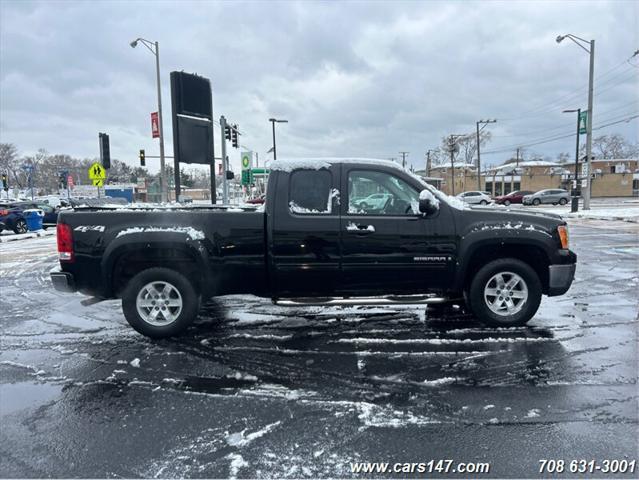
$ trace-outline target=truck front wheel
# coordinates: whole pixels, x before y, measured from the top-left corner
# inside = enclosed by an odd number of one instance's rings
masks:
[[[538,275],[528,264],[513,258],[493,260],[482,267],[476,274],[471,283],[468,294],[472,310],[481,322],[489,326],[506,327],[524,325],[534,316],[540,304],[542,292],[542,287]]]
[[[123,311],[126,319],[131,326],[141,334],[151,338],[165,338],[177,335],[186,329],[193,321],[197,315],[199,307],[199,296],[195,288],[187,278],[177,271],[165,268],[150,268],[139,273],[131,279],[124,292],[122,298]]]

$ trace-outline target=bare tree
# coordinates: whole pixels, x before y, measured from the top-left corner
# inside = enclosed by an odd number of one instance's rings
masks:
[[[477,140],[476,135],[474,133],[455,138],[455,143],[457,147],[457,150],[454,154],[454,161],[469,164],[475,163],[475,160],[477,156]],[[442,139],[440,150],[445,153],[446,159],[442,163],[450,160],[450,152],[449,147],[450,137],[445,135]],[[491,132],[486,130],[487,131],[480,131],[480,145],[483,147],[488,142],[489,142],[492,136]]]
[[[9,178],[9,184],[16,184],[21,188],[23,187],[20,167],[20,160],[18,155],[18,151],[15,145],[10,143],[0,143],[0,169],[3,173],[6,172]]]
[[[592,151],[595,159],[613,159],[636,158],[639,154],[639,144],[633,144],[628,141],[620,134],[611,134],[609,135],[604,135],[594,138],[592,142]],[[582,145],[580,149],[580,156],[585,156],[585,145]]]

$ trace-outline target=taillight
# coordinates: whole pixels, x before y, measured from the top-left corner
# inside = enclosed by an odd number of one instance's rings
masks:
[[[74,261],[73,241],[72,229],[69,225],[62,223],[57,223],[57,244],[59,255],[59,261],[72,262]]]
[[[9,214],[9,211],[5,209],[1,209],[3,210],[0,210],[0,216],[5,216]]]
[[[561,225],[557,227],[557,228],[562,248],[563,249],[568,249],[569,247],[569,239],[568,230],[567,226]]]

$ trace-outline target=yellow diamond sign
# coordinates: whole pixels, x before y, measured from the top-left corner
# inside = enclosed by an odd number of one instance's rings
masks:
[[[106,177],[106,172],[104,168],[100,163],[96,162],[92,164],[88,171],[89,178],[93,180],[99,179],[103,181]]]

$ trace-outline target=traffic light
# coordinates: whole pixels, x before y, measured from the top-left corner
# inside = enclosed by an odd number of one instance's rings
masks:
[[[3,173],[1,177],[2,181],[3,190],[6,191],[10,190],[9,189],[8,182],[8,175],[5,173]]]
[[[239,135],[238,130],[238,126],[236,123],[234,126],[233,124],[232,135],[232,146],[235,148],[239,148],[238,135]]]
[[[100,153],[100,158],[102,166],[106,169],[110,169],[110,153],[109,138],[108,134],[103,133],[99,133]]]
[[[59,187],[62,189],[66,189],[67,187],[67,176],[68,176],[67,172],[60,172],[59,175]]]
[[[140,166],[145,167],[145,150],[140,148],[139,153]]]
[[[225,125],[224,133],[226,140],[231,140],[232,137],[231,128],[229,125]]]

